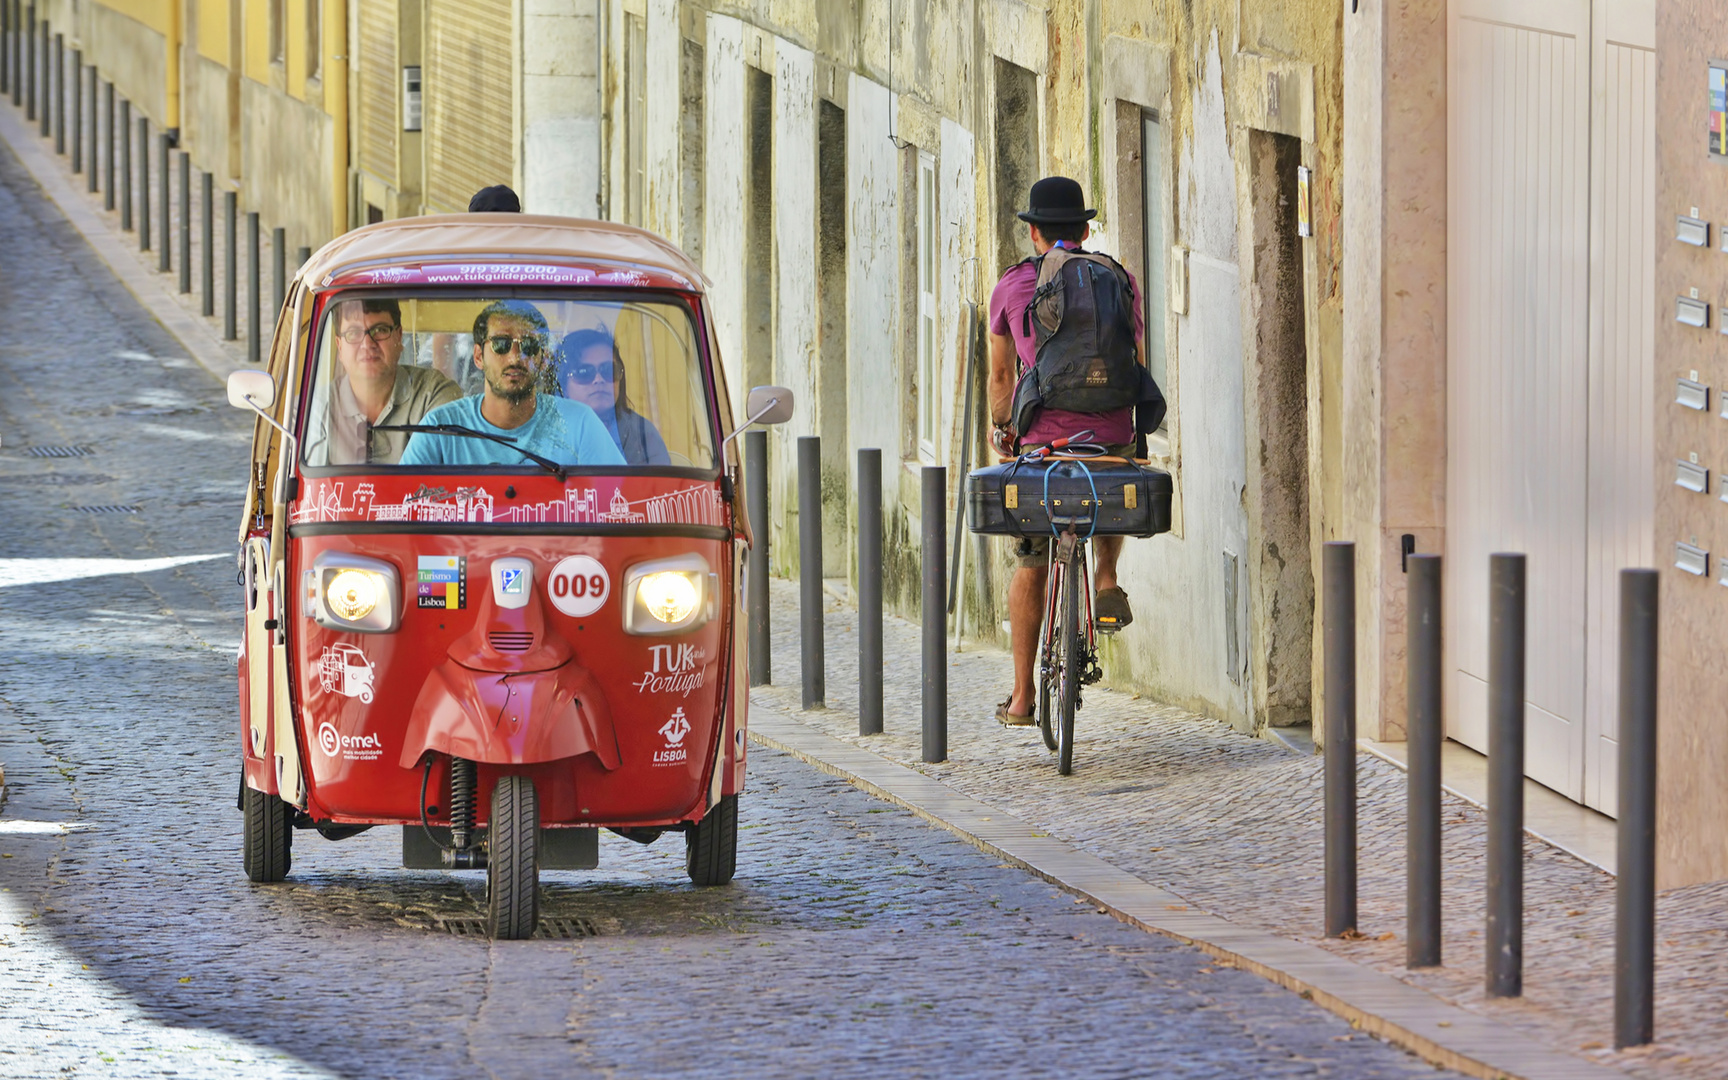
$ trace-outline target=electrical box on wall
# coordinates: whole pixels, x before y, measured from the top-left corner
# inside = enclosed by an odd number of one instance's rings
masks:
[[[410,132],[422,131],[423,107],[421,65],[411,65],[402,67],[402,81],[403,85],[402,102],[403,130]]]

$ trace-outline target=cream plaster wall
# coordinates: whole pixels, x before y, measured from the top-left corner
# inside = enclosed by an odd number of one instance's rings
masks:
[[[593,3],[570,0],[522,0],[517,23],[520,30],[520,159],[518,165],[524,209],[529,212],[586,217],[599,217],[601,129],[597,91],[596,7]]]
[[[744,279],[745,162],[742,152],[714,153],[717,148],[742,148],[745,144],[744,26],[738,19],[710,13],[707,20],[705,131],[709,151],[706,155],[704,271],[712,281],[733,285],[712,289],[709,299],[735,415],[742,416],[745,393],[743,333],[745,295],[739,285]]]
[[[330,115],[251,80],[241,80],[241,153],[240,202],[242,211],[258,210],[263,228],[285,227],[291,244],[318,248],[333,237],[332,222],[335,216],[329,179],[330,162],[334,161],[336,132]]]

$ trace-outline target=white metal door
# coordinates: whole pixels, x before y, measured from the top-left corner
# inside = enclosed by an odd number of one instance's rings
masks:
[[[1590,422],[1589,426],[1586,685],[1584,802],[1611,814],[1616,813],[1619,573],[1624,567],[1653,566],[1653,435],[1655,217],[1655,59],[1654,0],[1595,0],[1593,54]]]
[[[1615,38],[1651,0],[1453,0],[1450,10],[1447,639],[1450,668],[1449,735],[1486,749],[1489,554],[1515,550],[1528,554],[1526,764],[1528,776],[1574,799],[1600,805],[1613,783],[1612,743],[1603,740],[1613,715],[1612,626],[1618,612],[1611,581],[1619,567],[1648,561],[1650,322],[1653,218],[1648,67],[1636,42]]]

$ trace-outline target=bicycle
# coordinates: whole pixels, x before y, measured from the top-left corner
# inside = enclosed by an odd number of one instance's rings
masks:
[[[1097,663],[1097,631],[1093,618],[1087,546],[1094,522],[1091,511],[1073,515],[1051,514],[1052,526],[1066,526],[1054,536],[1048,555],[1046,594],[1040,630],[1038,724],[1045,746],[1058,754],[1058,774],[1070,775],[1072,767],[1075,714],[1081,703],[1080,687],[1098,682],[1103,675]],[[1028,460],[1039,460],[1056,451],[1073,458],[1107,455],[1107,448],[1081,441],[1092,437],[1092,432],[1083,432],[1022,456]]]

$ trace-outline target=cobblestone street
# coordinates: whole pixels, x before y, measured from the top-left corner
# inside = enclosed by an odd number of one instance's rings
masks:
[[[0,147],[0,313],[15,330],[0,345],[0,758],[6,769],[0,844],[0,1076],[767,1076],[1408,1077],[1446,1075],[1264,980],[1102,915],[1048,884],[782,753],[754,749],[736,882],[710,891],[689,886],[678,836],[645,848],[606,834],[598,871],[546,873],[541,914],[571,935],[500,944],[459,933],[479,914],[484,876],[401,870],[398,833],[383,828],[336,844],[298,833],[292,875],[283,886],[250,886],[241,870],[235,667],[239,625],[233,549],[250,421],[224,404],[221,386],[124,290],[7,151]],[[66,458],[30,455],[45,447],[81,447]],[[92,559],[189,561],[95,566]]]

